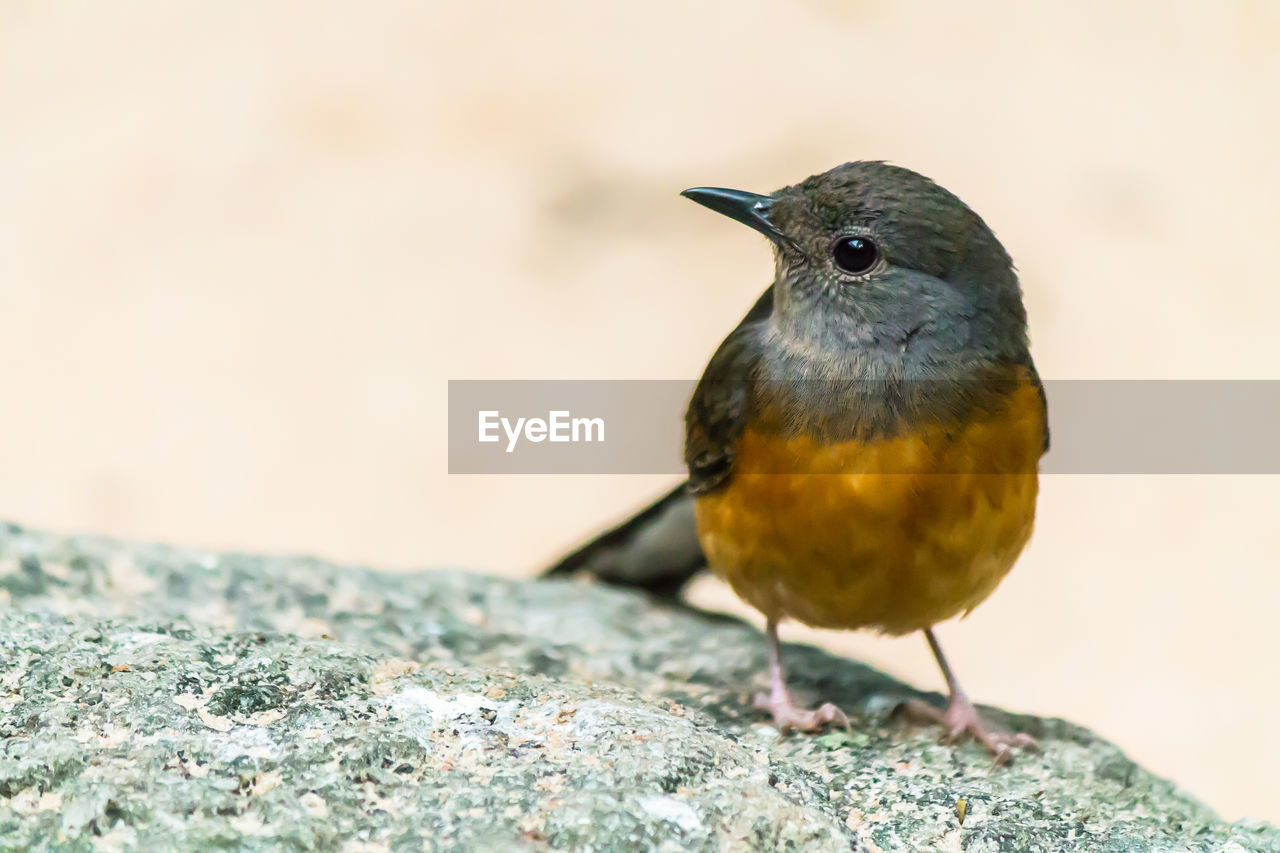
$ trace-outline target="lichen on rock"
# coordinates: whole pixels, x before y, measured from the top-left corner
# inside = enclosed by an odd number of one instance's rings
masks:
[[[1044,749],[997,770],[978,747],[940,745],[933,730],[910,726],[887,713],[910,688],[866,667],[805,646],[790,648],[799,688],[834,699],[851,712],[854,730],[782,737],[746,706],[767,659],[764,638],[744,624],[655,604],[636,594],[578,584],[523,582],[452,572],[386,574],[307,559],[221,555],[90,538],[59,538],[0,525],[0,745],[0,850],[408,850],[545,849],[652,850],[1280,851],[1280,830],[1257,821],[1229,824],[1088,731],[1058,720],[1018,717],[1010,722],[1040,738]]]

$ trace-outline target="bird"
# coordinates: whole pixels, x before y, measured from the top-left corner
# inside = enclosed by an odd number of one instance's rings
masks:
[[[1033,532],[1041,457],[1049,449],[1048,400],[1031,356],[1022,288],[1010,255],[983,219],[953,193],[915,171],[882,161],[854,161],[765,195],[716,187],[687,188],[681,195],[763,234],[772,244],[775,272],[770,286],[714,353],[693,392],[685,417],[684,459],[689,478],[643,511],[569,554],[544,573],[551,578],[582,573],[671,598],[706,566],[764,616],[769,650],[769,688],[752,698],[783,732],[850,724],[847,715],[831,702],[803,708],[788,687],[777,627],[786,620],[826,629],[868,629],[891,635],[922,632],[944,676],[950,698],[945,711],[915,698],[902,705],[912,717],[940,724],[949,740],[973,738],[1003,763],[1015,749],[1037,746],[1028,734],[1006,732],[986,723],[958,681],[935,635],[936,624],[969,612],[988,597],[1013,566]]]

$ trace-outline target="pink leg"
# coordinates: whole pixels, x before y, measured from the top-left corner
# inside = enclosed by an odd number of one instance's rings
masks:
[[[794,729],[813,732],[829,722],[849,728],[849,721],[846,715],[832,703],[825,703],[815,710],[809,710],[797,707],[791,694],[786,686],[776,620],[769,619],[766,631],[770,646],[770,666],[771,688],[768,693],[761,692],[755,695],[753,702],[755,708],[770,712],[776,725],[783,731]]]
[[[932,630],[924,629],[925,636],[945,678],[950,695],[950,704],[945,713],[920,700],[910,699],[902,707],[911,717],[941,725],[945,731],[944,739],[951,743],[966,736],[971,736],[993,754],[998,765],[1011,760],[1013,747],[1034,748],[1038,746],[1034,738],[1022,733],[1010,733],[989,727],[981,718],[977,710],[965,693],[953,673]]]

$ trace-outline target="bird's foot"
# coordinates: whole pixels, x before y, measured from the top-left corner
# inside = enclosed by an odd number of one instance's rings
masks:
[[[767,711],[772,715],[775,725],[783,732],[792,729],[803,731],[815,731],[827,724],[839,725],[847,729],[850,725],[849,719],[842,710],[832,703],[825,703],[813,710],[797,707],[789,691],[758,692],[754,697],[753,704],[755,708]]]
[[[1038,742],[1028,734],[1007,732],[992,727],[983,721],[975,706],[962,693],[953,697],[947,710],[942,711],[918,699],[907,700],[901,707],[908,716],[919,721],[940,725],[944,731],[943,740],[948,743],[953,743],[970,736],[991,753],[997,765],[1006,764],[1012,759],[1012,751],[1015,747],[1025,749],[1038,749]]]

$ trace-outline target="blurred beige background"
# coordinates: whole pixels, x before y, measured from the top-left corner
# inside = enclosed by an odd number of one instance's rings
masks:
[[[446,472],[446,381],[451,378],[692,378],[770,277],[766,242],[676,197],[686,185],[715,184],[767,191],[849,159],[886,158],[933,176],[981,211],[1017,259],[1027,293],[1036,358],[1046,378],[1278,377],[1280,274],[1280,6],[1267,2],[1202,3],[576,2],[337,3],[149,2],[94,4],[0,0],[0,517],[35,525],[237,549],[302,551],[396,568],[452,565],[521,576],[669,484],[665,478],[450,478]],[[1066,718],[1094,727],[1226,814],[1280,818],[1279,482],[1273,478],[1046,477],[1036,537],[1019,567],[986,606],[940,633],[971,694],[983,701]],[[817,639],[931,689],[941,681],[920,639],[824,634]],[[701,600],[730,603],[714,584],[701,585]],[[679,429],[672,411],[654,429]]]

